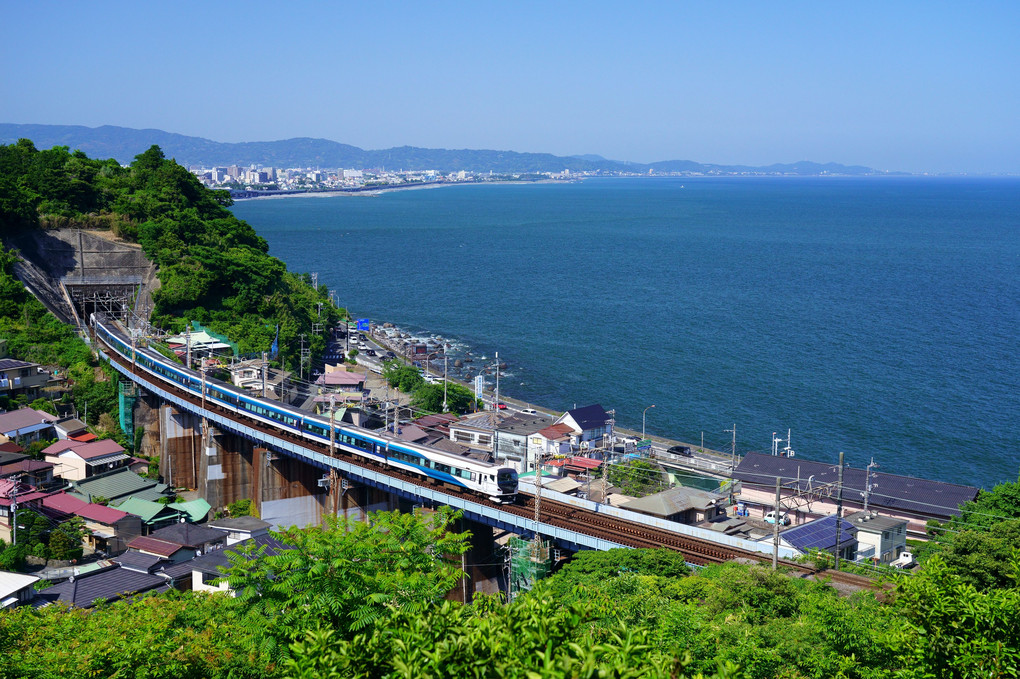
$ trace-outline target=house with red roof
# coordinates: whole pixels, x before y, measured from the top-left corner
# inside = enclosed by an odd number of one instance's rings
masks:
[[[115,553],[125,550],[129,542],[141,534],[141,520],[136,516],[114,508],[87,502],[63,492],[59,492],[38,499],[31,503],[36,508],[44,514],[58,521],[66,520],[74,516],[84,519],[86,528],[89,532],[84,541],[85,546],[94,550]]]
[[[116,441],[108,439],[85,442],[68,439],[58,441],[44,449],[45,460],[55,465],[54,474],[65,480],[78,481],[119,468],[128,466],[132,459]]]

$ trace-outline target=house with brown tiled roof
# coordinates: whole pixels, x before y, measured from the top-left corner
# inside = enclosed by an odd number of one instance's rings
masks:
[[[176,564],[192,559],[197,551],[193,548],[184,546],[171,541],[163,540],[150,536],[143,536],[133,539],[127,546],[129,550],[160,557]]]
[[[42,451],[47,462],[55,464],[54,474],[67,481],[79,481],[93,476],[129,465],[132,459],[117,442],[111,439],[99,440],[85,443],[69,439],[56,441]]]

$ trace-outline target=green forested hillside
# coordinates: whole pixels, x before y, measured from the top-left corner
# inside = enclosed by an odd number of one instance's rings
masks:
[[[161,287],[154,295],[153,323],[180,332],[187,320],[196,320],[238,341],[241,353],[269,350],[279,325],[280,360],[286,367],[296,368],[300,350],[299,335],[306,332],[313,353],[322,349],[323,338],[311,333],[311,325],[318,317],[321,302],[322,323],[336,323],[342,314],[329,305],[326,289],[312,290],[308,278],[287,271],[283,263],[269,255],[267,244],[246,222],[238,219],[226,208],[232,203],[226,192],[206,190],[187,170],[168,158],[155,146],[137,156],[128,168],[112,160],[99,161],[61,147],[41,151],[24,138],[14,145],[0,146],[0,227],[3,231],[71,225],[111,229],[116,235],[140,243],[148,257],[158,265]]]

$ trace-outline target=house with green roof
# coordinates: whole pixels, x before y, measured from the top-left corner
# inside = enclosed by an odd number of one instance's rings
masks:
[[[122,468],[80,480],[71,482],[70,494],[87,502],[92,502],[96,498],[104,498],[112,504],[118,504],[131,497],[152,501],[174,496],[168,485],[145,478],[127,469]]]
[[[186,502],[178,502],[167,504],[141,499],[137,497],[131,497],[117,505],[117,509],[139,517],[144,528],[144,534],[150,534],[155,531],[168,526],[183,522],[192,524],[205,522],[211,510],[211,505],[202,498]]]
[[[157,529],[180,522],[181,513],[176,509],[176,505],[144,500],[137,497],[129,497],[115,507],[120,510],[139,517],[143,528],[143,534],[150,534]]]

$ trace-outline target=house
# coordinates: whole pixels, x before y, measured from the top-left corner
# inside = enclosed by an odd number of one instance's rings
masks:
[[[8,441],[0,444],[0,465],[5,465],[24,460],[30,457],[25,453],[23,448],[13,441]]]
[[[807,460],[800,457],[792,458],[749,452],[733,472],[733,479],[741,482],[740,500],[755,512],[760,511],[762,516],[773,508],[775,500],[775,481],[778,476],[782,484],[781,493],[783,506],[799,520],[831,515],[836,513],[838,465]],[[921,538],[926,537],[925,525],[930,518],[943,522],[959,514],[959,504],[976,499],[979,488],[872,471],[870,475],[869,507],[879,510],[883,515],[906,520],[908,533]],[[846,466],[843,471],[843,506],[847,511],[863,510],[868,471]]]
[[[12,538],[14,533],[12,508],[16,502],[18,506],[23,508],[30,500],[47,495],[44,493],[40,493],[30,486],[16,479],[0,479],[0,541],[7,543],[13,542]]]
[[[883,516],[871,511],[862,511],[844,517],[857,529],[857,539],[858,543],[856,557],[858,561],[867,559],[876,563],[887,564],[897,559],[906,548],[907,520]]]
[[[535,414],[517,413],[500,421],[494,430],[494,443],[496,459],[501,462],[522,472],[534,469],[538,458],[531,454],[529,441],[532,436],[553,424],[554,420],[550,416]]]
[[[687,487],[679,486],[652,495],[631,500],[620,505],[620,508],[690,525],[710,520],[717,516],[725,514],[725,508],[729,498],[723,494]]]
[[[141,535],[148,535],[161,528],[181,522],[181,513],[176,508],[176,504],[167,504],[133,497],[129,497],[115,507],[120,510],[138,517],[142,528]]]
[[[56,420],[54,424],[54,428],[58,439],[63,440],[70,439],[88,433],[86,425],[75,417],[67,417]]]
[[[165,572],[147,572],[137,568],[125,568],[113,562],[106,562],[105,566],[86,574],[73,576],[68,580],[35,593],[32,603],[34,607],[41,607],[56,603],[60,603],[79,608],[89,608],[99,601],[112,602],[141,594],[167,591],[173,587],[173,577]]]
[[[206,526],[187,523],[177,523],[160,529],[151,534],[151,538],[179,545],[192,550],[199,555],[225,548],[228,534],[226,531]]]
[[[190,560],[196,556],[196,549],[169,541],[159,539],[152,536],[139,536],[127,544],[128,550],[161,558],[166,560],[172,564],[178,564]]]
[[[291,394],[295,393],[292,381],[292,373],[265,365],[261,360],[256,359],[238,362],[227,367],[231,375],[231,380],[234,385],[253,392],[261,396],[263,388],[263,367],[265,366],[265,394],[267,398],[289,403]]]
[[[234,544],[229,548],[205,554],[196,558],[190,562],[192,568],[191,585],[193,591],[213,593],[226,593],[232,596],[234,595],[227,582],[213,583],[225,577],[225,572],[230,566],[230,553],[241,554],[251,549],[246,558],[250,559],[276,555],[290,547],[270,534],[265,533]]]
[[[837,521],[839,521],[838,551],[840,558],[850,561],[854,560],[857,546],[856,529],[853,524],[845,519],[839,519],[834,514],[781,531],[779,535],[781,545],[795,549],[805,556],[814,550],[837,554]],[[763,541],[773,540],[771,536],[766,536]]]
[[[54,430],[53,426],[57,418],[51,414],[31,408],[26,407],[0,414],[0,443],[11,441],[23,445],[44,439],[54,438]]]
[[[479,449],[494,452],[493,442],[495,429],[499,426],[502,421],[510,417],[509,413],[504,415],[501,411],[484,411],[484,412],[466,415],[454,422],[449,423],[450,440],[473,449]]]
[[[46,461],[54,464],[56,475],[67,481],[78,481],[127,466],[132,459],[117,442],[111,439],[99,440],[86,443],[69,439],[58,441],[43,449]]]
[[[63,521],[73,516],[83,518],[88,534],[84,539],[84,545],[95,551],[114,553],[122,551],[126,548],[129,542],[141,534],[141,522],[138,517],[118,509],[84,501],[65,492],[59,492],[31,501],[32,505],[44,514],[59,521]]]
[[[46,485],[52,482],[54,465],[48,462],[26,458],[15,462],[0,465],[0,478],[13,478],[36,487]]]
[[[326,372],[320,375],[315,382],[318,393],[316,403],[329,404],[331,396],[335,403],[341,404],[361,401],[367,394],[365,384],[368,375],[364,373],[351,372],[331,366],[326,366]]]
[[[435,437],[450,438],[449,424],[458,420],[458,416],[451,413],[440,413],[423,416],[413,421],[415,425],[430,433]]]
[[[38,364],[18,360],[10,358],[2,358],[0,362],[0,395],[6,395],[11,396],[24,395],[30,400],[38,398],[42,390],[52,378],[49,373],[41,369]]]
[[[571,437],[571,445],[576,450],[580,450],[598,447],[605,447],[613,438],[613,414],[605,410],[598,403],[565,412],[555,423],[568,425],[573,433]]]
[[[37,576],[5,571],[0,571],[0,610],[5,610],[30,603],[35,593],[33,585],[41,579]]]
[[[571,442],[573,431],[570,424],[560,423],[542,429],[529,437],[528,452],[529,461],[567,456],[571,454]]]
[[[166,484],[142,477],[125,468],[120,468],[71,483],[70,494],[90,502],[95,498],[103,498],[115,506],[130,497],[135,497],[145,500],[157,501],[162,498],[173,497],[173,493]]]
[[[247,516],[215,519],[207,524],[210,528],[227,531],[226,545],[230,546],[239,542],[268,534],[272,524],[255,517]]]

